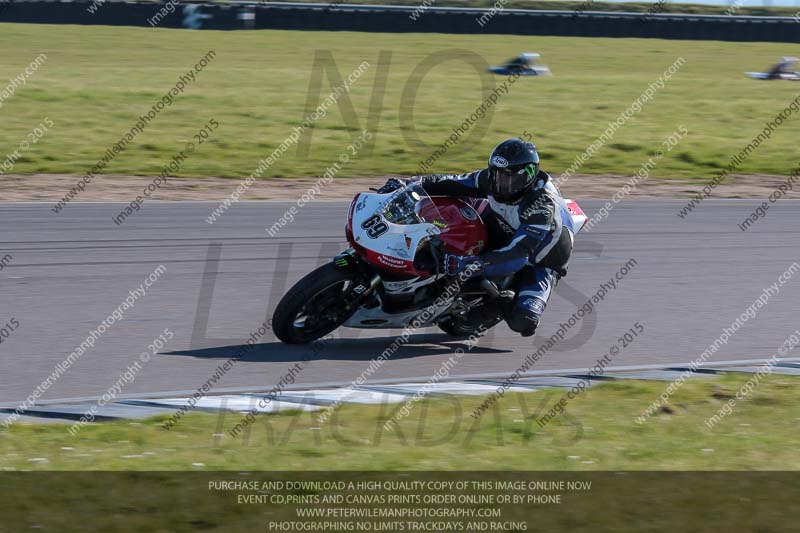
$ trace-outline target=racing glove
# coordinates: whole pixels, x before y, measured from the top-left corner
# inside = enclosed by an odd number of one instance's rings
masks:
[[[400,188],[405,187],[406,183],[398,178],[389,178],[383,186],[375,191],[379,194],[387,194],[396,190]]]
[[[461,256],[446,254],[444,261],[444,270],[447,275],[454,276],[458,275],[462,273],[466,274],[468,278],[481,275],[484,271],[485,265],[484,261],[476,256]]]

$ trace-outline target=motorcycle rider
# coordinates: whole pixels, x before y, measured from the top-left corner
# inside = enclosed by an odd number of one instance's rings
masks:
[[[448,275],[456,275],[469,270],[472,274],[499,277],[513,274],[517,294],[511,304],[504,309],[504,317],[510,329],[526,337],[534,334],[552,291],[559,279],[566,274],[574,239],[575,228],[563,198],[550,176],[540,169],[539,156],[533,143],[515,137],[499,143],[490,154],[487,168],[460,175],[430,175],[414,177],[429,195],[486,198],[490,207],[481,214],[489,232],[489,250],[479,256],[446,255],[444,268]],[[392,177],[378,192],[387,193],[405,185],[402,181]]]

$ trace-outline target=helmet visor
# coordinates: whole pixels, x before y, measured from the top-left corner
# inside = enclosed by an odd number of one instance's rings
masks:
[[[513,168],[497,168],[493,169],[491,182],[493,195],[499,198],[511,198],[523,191],[534,179],[534,174],[527,167],[533,167],[533,165],[526,166]]]

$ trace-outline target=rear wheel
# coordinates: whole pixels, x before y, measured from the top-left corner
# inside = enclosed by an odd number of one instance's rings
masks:
[[[353,293],[353,289],[358,283],[356,275],[337,268],[332,264],[328,263],[308,274],[298,282],[286,293],[277,306],[273,316],[273,329],[276,336],[282,341],[289,344],[298,344],[309,343],[326,335],[341,326],[357,310],[359,297]]]

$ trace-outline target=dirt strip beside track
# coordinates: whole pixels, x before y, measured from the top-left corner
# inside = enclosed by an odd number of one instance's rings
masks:
[[[34,174],[0,176],[0,201],[58,201],[77,183],[78,177],[71,175]],[[234,178],[207,177],[203,178],[170,178],[167,184],[154,192],[150,198],[156,200],[201,200],[220,201],[231,194],[243,180]],[[105,175],[95,178],[73,201],[133,201],[153,179],[149,176]],[[713,192],[712,198],[765,198],[788,178],[783,176],[763,175],[733,175],[729,181],[718,186]],[[592,198],[607,199],[615,195],[633,177],[614,175],[574,175],[562,188],[566,196],[583,199]],[[293,179],[272,178],[257,181],[242,194],[240,200],[292,200],[298,198],[317,182],[319,177]],[[687,198],[699,192],[706,182],[701,180],[690,182],[678,180],[650,178],[638,184],[629,196],[639,198]],[[320,199],[348,199],[358,192],[382,185],[388,176],[369,178],[339,178],[329,184],[320,186],[320,192],[314,196]],[[789,191],[788,197],[800,197],[796,191]]]

